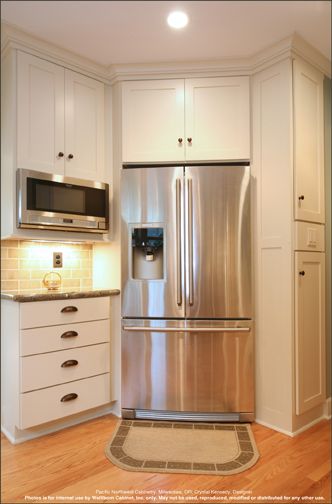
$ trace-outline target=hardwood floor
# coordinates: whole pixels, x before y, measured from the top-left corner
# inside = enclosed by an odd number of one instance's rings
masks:
[[[324,420],[293,439],[254,423],[252,428],[261,457],[256,465],[245,472],[230,476],[220,476],[127,472],[111,464],[104,454],[104,447],[111,436],[117,422],[114,416],[106,416],[17,446],[11,445],[2,433],[1,439],[2,451],[2,503],[45,502],[110,502],[135,503],[162,502],[173,503],[186,502],[215,503],[234,502],[238,503],[255,502],[273,503],[280,502],[331,502],[330,422]]]

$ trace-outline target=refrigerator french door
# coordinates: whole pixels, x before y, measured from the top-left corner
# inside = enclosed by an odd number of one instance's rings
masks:
[[[250,168],[248,164],[239,164],[173,167],[129,167],[122,170],[121,208],[122,218],[122,409],[123,417],[152,418],[251,420],[253,415],[253,338],[251,320],[251,243],[250,220]]]

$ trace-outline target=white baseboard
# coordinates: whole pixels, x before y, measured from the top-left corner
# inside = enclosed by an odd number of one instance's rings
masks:
[[[266,427],[278,432],[279,432],[288,436],[293,437],[293,433],[291,432],[274,425],[259,419],[260,418],[255,418],[255,422]]]
[[[310,428],[321,421],[326,419],[325,415],[323,415],[318,418],[305,425],[299,429],[293,432],[292,437],[294,437]]]
[[[324,418],[329,419],[331,419],[331,397],[328,397],[325,402],[324,409]]]
[[[15,436],[11,433],[1,424],[1,430],[3,433],[12,444],[18,444],[50,434],[85,422],[91,420],[113,413],[111,405],[107,405],[96,410],[73,417],[69,419],[58,421],[35,427],[32,429],[23,430],[15,429]]]
[[[255,421],[257,423],[273,430],[277,431],[290,437],[294,437],[308,429],[323,420],[328,418],[325,414],[315,419],[299,429],[295,431],[288,431],[279,427],[256,418]]]
[[[17,444],[17,442],[11,433],[2,425],[1,426],[1,431],[7,438],[12,444]]]

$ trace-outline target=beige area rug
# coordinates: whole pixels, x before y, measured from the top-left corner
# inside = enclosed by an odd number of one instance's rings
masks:
[[[133,471],[229,475],[244,471],[255,464],[259,457],[255,441],[249,424],[229,424],[147,421],[121,420],[111,440],[107,445],[105,451],[107,458],[116,465],[126,470]]]

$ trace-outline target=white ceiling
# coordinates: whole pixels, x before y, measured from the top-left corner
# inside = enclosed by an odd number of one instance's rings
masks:
[[[211,60],[249,56],[270,45],[296,32],[327,57],[331,60],[331,1],[325,1],[143,1],[10,1],[1,1],[1,18],[38,37],[79,54],[101,64],[163,62]],[[181,31],[176,31],[169,28],[166,23],[167,14],[174,8],[184,10],[189,15],[189,26]]]

